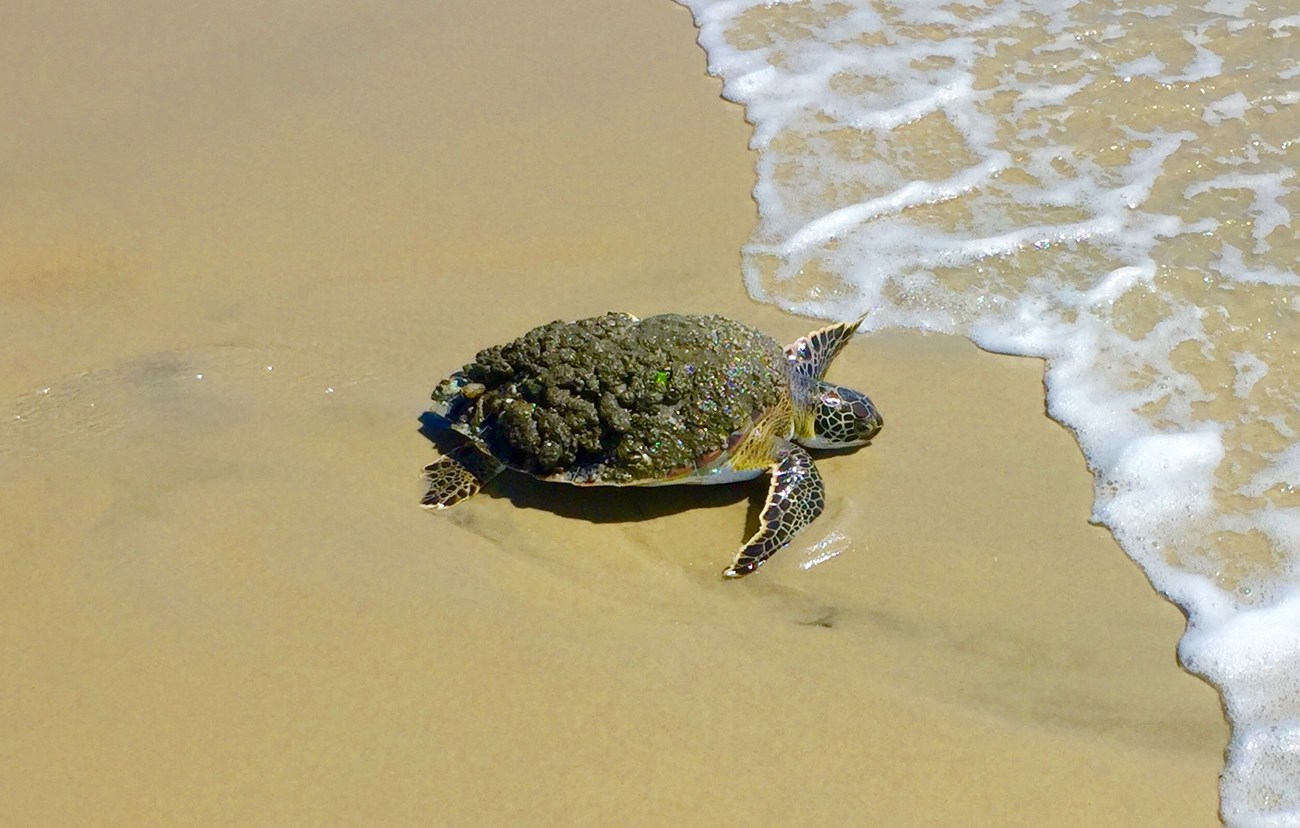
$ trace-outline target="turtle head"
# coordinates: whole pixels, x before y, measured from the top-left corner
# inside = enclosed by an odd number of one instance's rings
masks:
[[[809,448],[832,449],[852,447],[867,443],[877,434],[883,425],[883,419],[869,398],[859,391],[821,381],[817,384],[812,402],[812,414],[811,435],[795,437],[799,443]]]
[[[867,443],[882,427],[883,419],[868,397],[860,392],[824,381],[823,377],[830,363],[847,344],[865,319],[865,315],[853,321],[829,326],[813,332],[786,347],[785,352],[790,365],[797,416],[796,441],[807,447],[831,449],[851,447]]]

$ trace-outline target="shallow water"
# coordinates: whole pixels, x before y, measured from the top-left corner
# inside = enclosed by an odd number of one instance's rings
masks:
[[[762,218],[745,250],[745,274],[752,295],[792,310],[838,319],[870,309],[869,328],[903,326],[967,334],[989,350],[1045,357],[1049,413],[1076,433],[1097,481],[1093,519],[1109,527],[1158,588],[1190,613],[1191,626],[1179,649],[1184,664],[1220,688],[1235,731],[1223,784],[1223,815],[1233,824],[1300,823],[1300,642],[1293,619],[1300,613],[1300,420],[1297,233],[1300,97],[1295,90],[1300,20],[1288,4],[1213,1],[1202,5],[1048,1],[977,4],[854,2],[759,3],[687,0],[726,96],[745,105],[759,155],[756,197]]]

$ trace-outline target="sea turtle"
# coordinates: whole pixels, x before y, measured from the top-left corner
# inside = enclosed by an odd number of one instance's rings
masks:
[[[733,579],[751,573],[823,511],[825,488],[807,448],[840,448],[865,444],[880,430],[884,421],[865,394],[823,381],[827,366],[851,338],[863,319],[824,327],[783,348],[764,333],[723,317],[668,314],[641,319],[622,312],[544,325],[507,344],[486,349],[435,388],[431,411],[467,440],[424,469],[428,487],[422,506],[442,510],[471,496],[506,467],[546,480],[579,485],[643,486],[728,483],[770,473],[771,481],[757,530],[722,574]]]

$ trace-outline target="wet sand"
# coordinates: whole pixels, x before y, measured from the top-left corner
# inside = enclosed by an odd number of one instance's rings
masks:
[[[1154,593],[1105,531],[1086,524],[1092,483],[1071,437],[1044,416],[1039,362],[983,354],[963,341],[903,332],[860,337],[832,368],[832,378],[871,393],[888,424],[873,446],[821,460],[831,502],[825,517],[754,576],[735,583],[717,577],[754,519],[763,486],[582,493],[513,478],[444,516],[417,509],[419,468],[435,456],[417,421],[432,384],[478,349],[546,321],[605,312],[723,312],[789,340],[817,325],[750,302],[739,283],[738,250],[754,221],[747,125],[705,72],[688,13],[669,2],[386,6],[334,2],[253,14],[232,5],[35,6],[9,14],[0,36],[0,117],[7,123],[0,253],[0,548],[0,822],[7,824],[439,824],[1214,825],[1224,728],[1215,693],[1174,663],[1182,615]]]

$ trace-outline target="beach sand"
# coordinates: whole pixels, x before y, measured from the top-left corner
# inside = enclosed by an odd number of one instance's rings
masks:
[[[543,322],[606,312],[721,312],[789,340],[820,324],[752,303],[739,283],[738,251],[754,221],[749,127],[706,72],[688,12],[667,1],[394,5],[329,2],[248,10],[242,4],[34,4],[7,12],[0,43],[5,198],[0,204],[0,389],[6,406],[0,441],[0,822],[11,825],[358,824],[413,825],[1214,825],[1225,729],[1215,692],[1174,662],[1183,620],[1088,515],[1092,482],[1072,437],[1044,415],[1040,362],[985,354],[962,340],[902,331],[859,337],[832,368],[831,379],[869,392],[887,421],[874,445],[822,459],[828,513],[756,575],[735,583],[718,577],[754,520],[764,486],[580,491],[511,478],[445,515],[419,510],[419,469],[436,456],[417,421],[434,383],[477,351]]]

